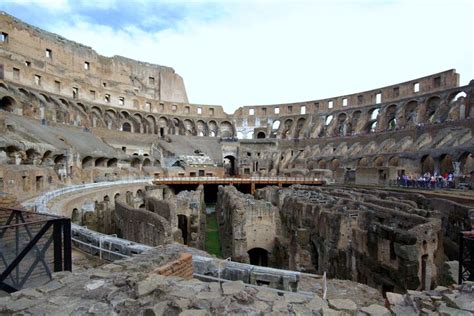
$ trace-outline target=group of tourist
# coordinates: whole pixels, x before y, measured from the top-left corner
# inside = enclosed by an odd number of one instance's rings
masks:
[[[435,172],[433,175],[429,172],[427,172],[422,175],[407,175],[405,174],[397,176],[397,186],[417,188],[432,189],[455,188],[455,182],[453,173],[449,173],[439,174]]]

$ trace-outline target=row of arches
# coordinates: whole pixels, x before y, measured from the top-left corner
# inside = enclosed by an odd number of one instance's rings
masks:
[[[96,105],[87,105],[76,100],[69,100],[65,98],[59,98],[21,88],[8,87],[2,82],[0,88],[0,110],[44,120],[84,127],[96,127],[145,134],[154,134],[163,137],[167,135],[200,136],[210,137],[233,138],[235,134],[235,129],[230,120],[180,118],[141,112],[117,109],[110,107],[104,107]]]
[[[389,103],[381,107],[377,106],[360,109],[352,109],[352,111],[337,112],[324,116],[307,116],[296,118],[276,119],[264,130],[259,129],[253,138],[270,138],[293,139],[325,137],[337,137],[396,130],[429,124],[442,123],[448,120],[458,120],[473,117],[472,106],[466,99],[467,95],[465,91],[458,89],[438,95],[433,95],[423,98],[414,99],[403,102]]]

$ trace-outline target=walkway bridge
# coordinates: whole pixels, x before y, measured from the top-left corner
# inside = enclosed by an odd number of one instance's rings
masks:
[[[203,185],[207,184],[226,185],[238,185],[245,184],[251,186],[251,194],[254,194],[256,190],[256,185],[276,185],[280,187],[296,184],[311,185],[321,185],[326,184],[324,180],[312,177],[161,177],[153,179],[153,183],[157,185]]]

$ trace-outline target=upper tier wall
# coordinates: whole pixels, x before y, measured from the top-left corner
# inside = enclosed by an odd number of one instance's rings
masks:
[[[0,60],[4,65],[3,74],[6,79],[13,80],[28,86],[41,86],[44,90],[69,96],[76,94],[76,97],[87,98],[106,103],[105,95],[109,94],[112,103],[122,98],[133,104],[133,98],[140,97],[157,100],[188,103],[183,80],[172,68],[138,61],[119,56],[107,57],[99,55],[91,48],[68,40],[25,23],[3,12],[0,12],[0,30],[2,34],[0,41]],[[76,87],[78,91],[73,92]]]
[[[397,101],[407,98],[415,97],[420,95],[452,88],[459,86],[459,75],[454,68],[446,71],[415,79],[401,83],[392,85],[363,92],[316,100],[283,104],[244,106],[237,109],[234,114],[234,118],[248,117],[246,118],[259,117],[272,118],[303,114],[322,113],[330,112],[335,110],[359,107]]]

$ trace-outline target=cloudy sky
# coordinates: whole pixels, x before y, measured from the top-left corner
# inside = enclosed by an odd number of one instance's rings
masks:
[[[190,103],[222,104],[229,113],[241,105],[272,104],[310,100],[358,92],[404,81],[453,68],[461,74],[461,84],[467,84],[474,76],[474,0],[384,0],[270,1],[230,0],[226,1],[140,0],[1,0],[0,9],[27,22],[87,45],[106,56],[119,55],[172,67],[184,78]]]

